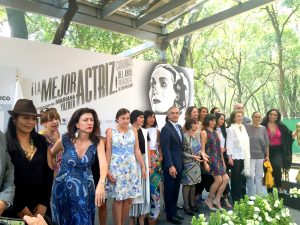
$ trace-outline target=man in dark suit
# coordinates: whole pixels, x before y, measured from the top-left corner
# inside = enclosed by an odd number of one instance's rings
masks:
[[[174,106],[168,110],[167,115],[167,120],[165,126],[161,129],[160,144],[162,149],[163,157],[163,161],[162,165],[164,173],[164,184],[165,190],[164,195],[166,211],[167,219],[170,222],[174,224],[181,224],[181,220],[183,220],[183,216],[177,215],[177,208],[176,206],[179,192],[183,166],[183,152],[182,141],[183,135],[181,127],[179,124],[177,124],[179,117],[179,109]]]

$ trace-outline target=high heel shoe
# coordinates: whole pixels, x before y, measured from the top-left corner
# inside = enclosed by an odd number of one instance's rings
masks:
[[[216,211],[217,210],[213,205],[212,200],[209,196],[206,200],[205,198],[204,204],[205,202],[204,207],[207,206],[210,211]]]
[[[195,205],[190,207],[191,209],[194,213],[198,213],[199,212],[199,208]]]
[[[191,208],[185,208],[183,205],[183,209],[186,214],[192,216],[194,215],[194,213]]]
[[[223,209],[221,205],[219,200],[214,199],[212,202],[213,205],[217,207],[218,210],[222,210]]]
[[[228,198],[224,198],[224,201],[225,207],[231,209],[232,207],[233,206],[229,203],[229,199]]]

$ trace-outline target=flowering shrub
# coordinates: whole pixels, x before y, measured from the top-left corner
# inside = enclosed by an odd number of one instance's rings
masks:
[[[272,196],[271,194],[264,196],[250,196],[252,197],[245,196],[245,198],[235,203],[233,211],[227,211],[223,210],[211,213],[208,222],[205,218],[202,213],[198,218],[193,217],[191,224],[194,225],[268,225],[279,225],[277,224],[286,225],[297,225],[293,221],[289,213],[288,208],[283,208],[283,200],[278,198],[278,192],[275,188]]]
[[[291,198],[299,198],[300,196],[300,189],[298,189],[295,187],[289,190],[291,191],[289,193]]]

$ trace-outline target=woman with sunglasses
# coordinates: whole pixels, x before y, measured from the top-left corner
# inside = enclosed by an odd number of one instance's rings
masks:
[[[60,122],[61,124],[60,116],[55,108],[45,108],[41,110],[40,117],[40,122],[44,129],[39,132],[39,133],[45,137],[49,145],[48,147],[49,151],[53,147],[55,143],[58,139],[60,137],[59,128]],[[54,170],[54,177],[57,174],[61,163],[62,153],[63,152],[59,152],[54,159],[49,162],[50,167]]]
[[[26,215],[31,216],[35,216],[38,214],[45,215],[46,211],[50,204],[51,186],[52,186],[53,174],[49,166],[47,156],[48,151],[47,150],[48,145],[45,138],[34,130],[37,123],[37,117],[39,116],[32,101],[27,99],[19,99],[16,103],[13,110],[8,111],[11,116],[9,120],[6,134],[7,138],[8,151],[15,169],[15,193],[12,211],[10,212],[8,216],[18,218],[22,218]]]

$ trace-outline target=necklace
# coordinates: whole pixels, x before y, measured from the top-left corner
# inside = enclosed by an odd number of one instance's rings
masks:
[[[25,157],[29,160],[30,160],[32,159],[34,154],[36,150],[35,146],[34,145],[32,138],[30,141],[30,147],[31,148],[27,149],[20,143],[20,144],[22,148],[24,153],[25,153]]]

